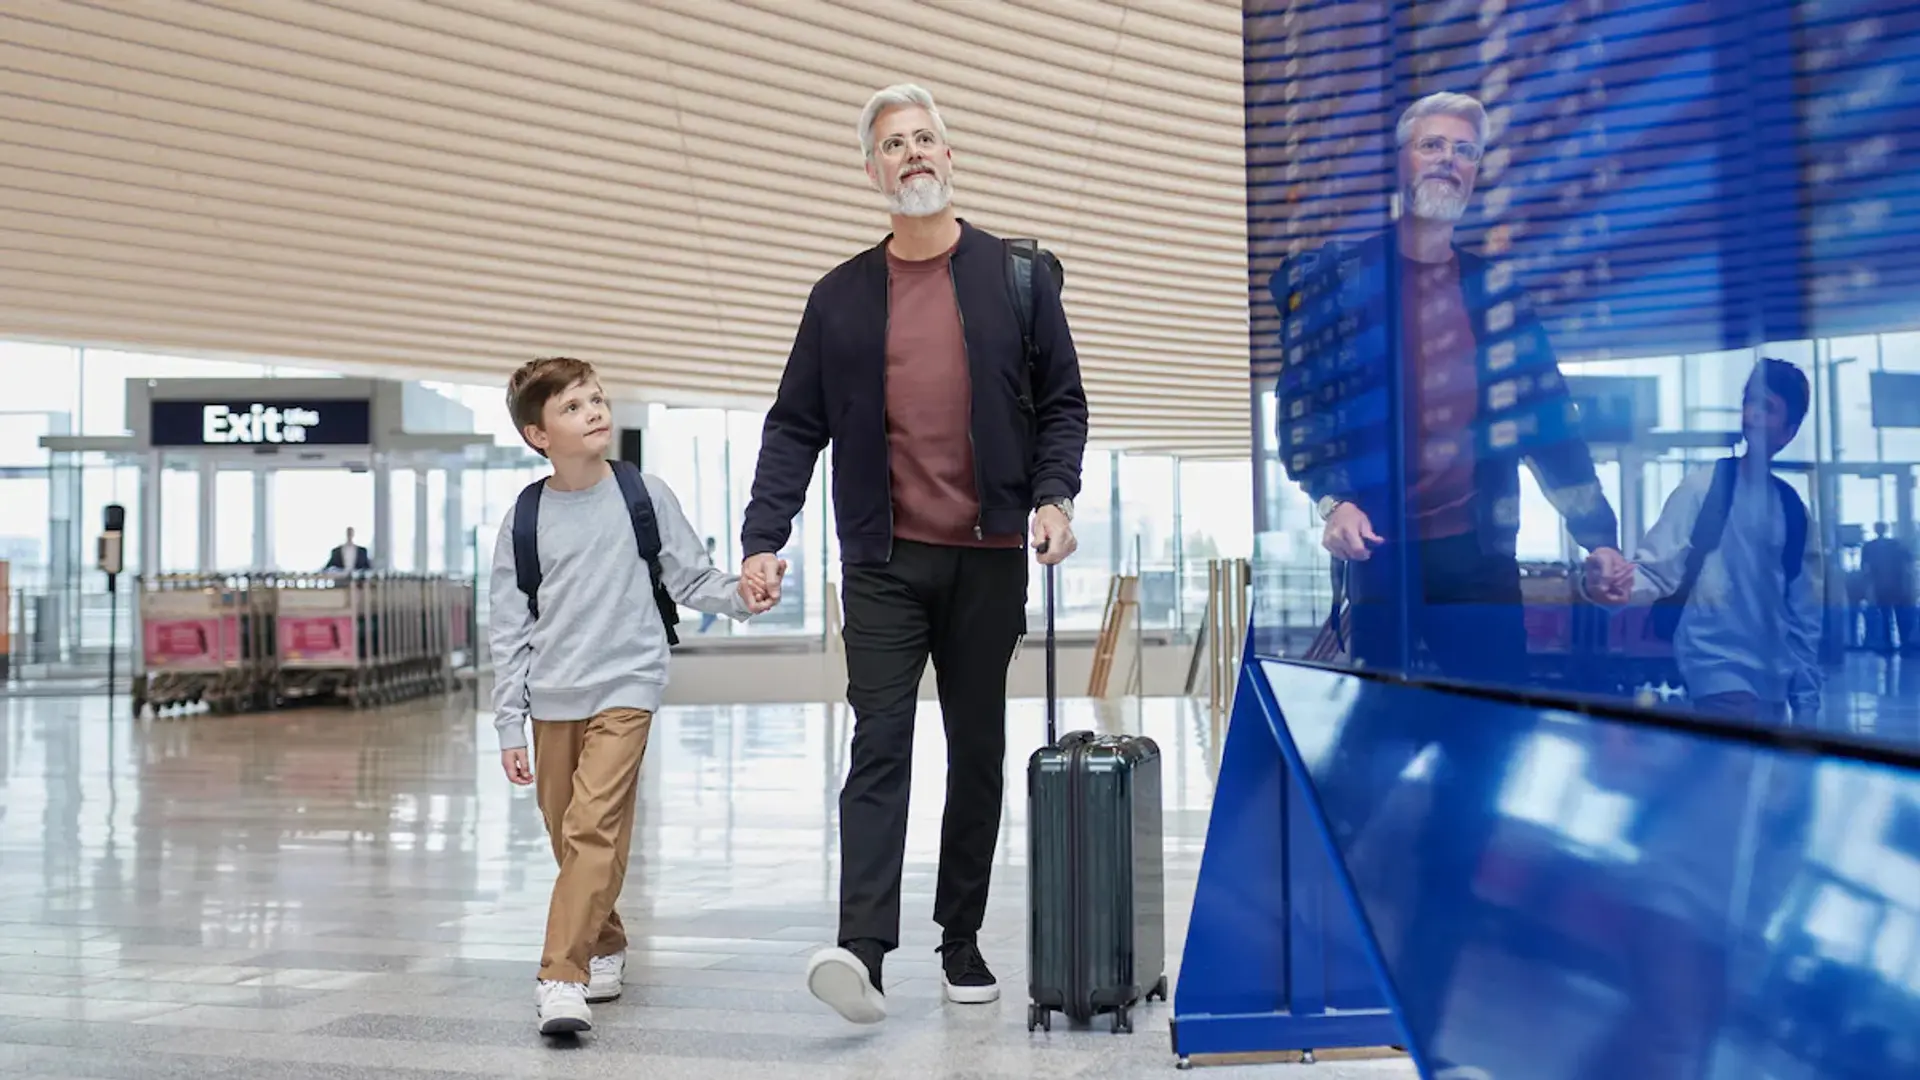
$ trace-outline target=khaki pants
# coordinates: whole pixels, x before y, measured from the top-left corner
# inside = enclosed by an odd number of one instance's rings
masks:
[[[638,776],[649,738],[652,714],[644,710],[617,708],[604,711],[583,722],[534,721],[532,728],[536,795],[560,870],[552,894],[539,979],[583,983],[589,981],[588,964],[590,957],[624,953],[628,944],[624,928],[614,908],[625,879],[633,827]]]

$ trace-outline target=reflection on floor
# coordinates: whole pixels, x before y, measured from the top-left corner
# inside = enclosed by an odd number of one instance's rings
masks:
[[[845,710],[814,706],[678,708],[661,715],[647,761],[630,878],[621,909],[635,940],[624,1000],[596,1008],[596,1032],[573,1047],[544,1044],[533,1031],[531,980],[553,868],[531,792],[511,789],[499,775],[491,728],[470,702],[363,713],[317,710],[261,717],[132,722],[102,699],[22,698],[0,701],[0,1076],[31,1078],[242,1078],[719,1077],[1142,1077],[1172,1075],[1164,1004],[1137,1015],[1135,1036],[1063,1029],[1029,1036],[1024,1027],[1024,755],[1042,736],[1038,703],[1018,702],[1010,725],[1009,798],[984,947],[1007,992],[998,1006],[942,1005],[930,917],[944,750],[937,717],[923,716],[917,747],[903,946],[887,964],[894,1019],[874,1030],[848,1027],[803,992],[806,955],[832,934],[837,856],[832,819],[849,736]],[[1165,751],[1171,951],[1177,957],[1204,835],[1220,732],[1187,701],[1153,700],[1142,709],[1070,703],[1067,726],[1146,730]],[[1327,1080],[1414,1076],[1405,1061],[1206,1069],[1204,1077],[1291,1075]]]

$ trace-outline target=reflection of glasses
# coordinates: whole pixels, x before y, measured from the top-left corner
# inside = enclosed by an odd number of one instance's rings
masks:
[[[1478,164],[1484,156],[1484,149],[1476,143],[1450,140],[1443,136],[1434,135],[1421,138],[1414,143],[1416,151],[1426,157],[1440,157],[1450,149],[1460,159],[1472,164]]]

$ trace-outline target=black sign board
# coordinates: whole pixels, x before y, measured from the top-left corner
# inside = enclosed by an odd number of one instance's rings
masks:
[[[195,447],[362,446],[371,444],[372,427],[371,402],[366,399],[271,399],[267,400],[158,400],[151,402],[150,443],[157,447]]]

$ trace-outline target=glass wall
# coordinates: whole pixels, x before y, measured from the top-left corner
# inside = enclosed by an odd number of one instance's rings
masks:
[[[1248,5],[1246,69],[1259,649],[1266,654],[1442,679],[1663,703],[1725,718],[1886,734],[1912,725],[1920,682],[1920,628],[1914,616],[1915,470],[1920,467],[1920,259],[1912,242],[1920,146],[1897,136],[1920,111],[1920,84],[1898,77],[1920,53],[1912,20],[1863,3],[1736,6],[1671,2],[1444,6],[1396,2],[1319,5],[1272,0]]]
[[[279,366],[0,342],[0,367],[13,373],[15,392],[0,419],[0,558],[10,562],[16,612],[30,603],[57,629],[51,655],[74,664],[103,653],[106,637],[104,579],[92,570],[92,545],[106,504],[126,507],[128,571],[140,573],[141,460],[116,460],[106,454],[52,455],[38,445],[46,433],[125,434],[125,381],[130,378],[325,376],[324,372]],[[478,575],[484,618],[487,574],[501,523],[521,488],[546,472],[538,457],[510,453],[486,467],[393,469],[388,487],[390,536],[376,534],[375,477],[366,471],[290,469],[260,475],[230,468],[204,474],[189,461],[173,461],[161,474],[161,571],[192,571],[202,567],[200,498],[208,481],[216,504],[207,545],[218,568],[319,569],[350,527],[359,543],[385,555],[393,568]],[[1140,574],[1143,625],[1150,631],[1189,631],[1200,624],[1206,597],[1206,560],[1251,555],[1250,465],[1245,459],[1197,460],[1093,450],[1086,457],[1075,524],[1081,548],[1059,571],[1059,629],[1072,635],[1100,627],[1115,574]],[[645,430],[645,467],[668,481],[719,565],[739,566],[739,524],[751,490],[764,414],[756,411],[616,404],[617,420]],[[685,612],[682,635],[691,641],[788,636],[821,639],[838,604],[839,556],[823,456],[785,552],[790,568],[783,606],[746,626]],[[423,385],[468,407],[497,447],[524,450],[495,384],[432,382]],[[1040,568],[1033,565],[1029,593],[1030,626],[1037,634],[1044,618]],[[415,535],[420,486],[425,485],[423,535]]]

